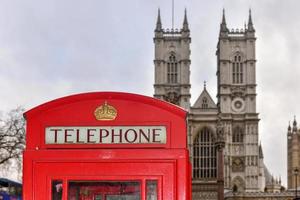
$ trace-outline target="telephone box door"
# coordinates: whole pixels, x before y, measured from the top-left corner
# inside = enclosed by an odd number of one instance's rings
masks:
[[[54,161],[37,162],[33,164],[33,171],[39,172],[34,174],[34,183],[33,190],[35,199],[58,200],[151,200],[174,199],[176,194],[174,189],[176,181],[175,175],[176,173],[176,161],[168,160],[126,160],[114,159],[106,162],[102,160],[101,162],[93,160],[87,161],[72,161],[62,162]],[[77,154],[80,157],[84,155]],[[161,191],[169,191],[163,193]],[[106,153],[101,152],[102,155]]]

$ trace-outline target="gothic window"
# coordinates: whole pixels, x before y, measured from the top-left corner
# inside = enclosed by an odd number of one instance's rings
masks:
[[[202,100],[202,108],[207,109],[208,107],[208,102],[206,97],[205,96]]]
[[[178,62],[177,64],[176,59],[175,54],[174,56],[173,54],[169,56],[169,59],[167,65],[167,79],[168,83],[177,83],[178,81]]]
[[[213,134],[209,129],[205,127],[199,132],[194,141],[193,146],[193,178],[196,179],[209,179],[216,178],[217,172],[217,163],[216,152],[216,148],[214,144]]]
[[[235,57],[234,55],[234,59],[232,65],[232,78],[233,84],[239,84],[243,83],[243,75],[244,71],[243,67],[243,63],[240,55],[236,55]]]
[[[244,136],[243,131],[241,127],[236,127],[233,132],[232,141],[234,143],[243,143],[244,139]]]

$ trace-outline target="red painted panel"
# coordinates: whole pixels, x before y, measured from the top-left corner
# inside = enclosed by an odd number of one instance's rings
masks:
[[[24,199],[44,199],[45,194],[50,194],[50,180],[135,180],[156,179],[161,178],[163,187],[159,189],[163,192],[163,199],[178,199],[183,200],[187,194],[188,171],[181,169],[186,169],[188,161],[188,154],[186,150],[132,150],[128,151],[118,150],[68,150],[61,151],[53,150],[42,150],[38,151],[27,151],[24,159],[33,161],[30,163],[25,163],[25,169],[32,168],[24,174]]]

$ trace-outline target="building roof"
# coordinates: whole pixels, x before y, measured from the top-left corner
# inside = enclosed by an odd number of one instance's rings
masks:
[[[206,89],[206,85],[204,85],[204,88],[200,95],[192,107],[195,108],[202,108],[203,100],[205,98],[207,99],[208,109],[211,108],[217,108],[217,106]]]

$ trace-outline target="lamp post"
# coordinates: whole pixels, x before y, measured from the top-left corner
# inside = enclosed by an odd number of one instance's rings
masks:
[[[299,171],[299,169],[297,168],[294,169],[295,181],[295,199],[297,200],[298,199],[297,194],[297,178]]]

